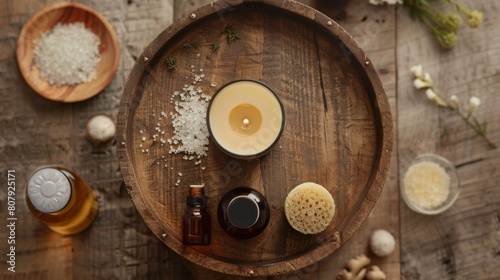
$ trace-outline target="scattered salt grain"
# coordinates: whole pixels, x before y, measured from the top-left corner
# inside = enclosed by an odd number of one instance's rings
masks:
[[[84,82],[90,82],[96,78],[96,73],[95,68],[100,60],[99,48],[100,40],[98,36],[86,28],[83,22],[77,22],[69,24],[57,24],[48,32],[42,34],[40,39],[35,41],[34,60],[35,64],[40,68],[40,77],[55,86],[74,85]]]
[[[186,155],[194,156],[192,155],[202,156],[206,156],[208,148],[209,136],[206,120],[206,116],[208,104],[210,97],[203,94],[201,87],[196,88],[187,84],[185,84],[181,91],[174,91],[171,97],[176,99],[174,108],[176,112],[170,112],[174,134],[167,141],[171,146],[169,153],[185,153],[184,160],[190,159]],[[202,75],[195,75],[193,83],[202,82]],[[193,64],[190,68],[194,68]]]

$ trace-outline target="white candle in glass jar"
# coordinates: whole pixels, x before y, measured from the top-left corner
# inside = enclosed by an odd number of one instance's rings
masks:
[[[267,153],[270,149],[278,140],[283,130],[284,124],[284,109],[277,95],[266,85],[258,81],[244,79],[231,82],[222,87],[216,92],[211,101],[208,110],[207,117],[208,129],[216,145],[226,153],[234,157],[247,159],[251,159],[259,157]]]

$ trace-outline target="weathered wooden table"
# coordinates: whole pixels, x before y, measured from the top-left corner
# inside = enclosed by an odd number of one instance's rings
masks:
[[[462,101],[476,95],[483,101],[477,112],[478,117],[488,122],[488,135],[496,144],[500,145],[500,22],[496,21],[496,13],[500,6],[496,0],[462,1],[484,12],[485,21],[476,31],[462,26],[457,46],[452,51],[441,51],[428,31],[420,23],[412,21],[402,8],[370,6],[367,0],[352,0],[344,7],[334,6],[335,0],[301,0],[331,17],[353,35],[377,67],[391,104],[395,128],[395,138],[391,171],[382,194],[373,212],[358,232],[337,252],[316,264],[286,275],[270,277],[268,279],[333,279],[347,260],[360,253],[368,253],[374,263],[380,266],[391,279],[499,279],[500,272],[500,149],[492,150],[452,113],[439,109],[420,92],[413,88],[413,76],[408,68],[419,63],[432,75],[436,89],[449,96],[455,93]],[[114,26],[121,42],[121,58],[118,73],[110,85],[97,97],[76,104],[60,104],[43,99],[33,92],[20,76],[15,59],[15,41],[23,24],[34,11],[53,1],[3,0],[0,5],[0,176],[3,186],[0,190],[0,220],[4,222],[0,231],[1,279],[235,279],[203,270],[175,254],[153,235],[137,213],[122,182],[114,144],[95,148],[85,138],[82,127],[91,116],[102,113],[116,117],[125,80],[136,58],[150,41],[175,19],[210,1],[132,0],[80,1],[101,12]],[[30,215],[24,202],[24,193],[27,177],[38,166],[51,163],[60,163],[73,168],[93,187],[99,198],[99,216],[88,230],[75,236],[65,237],[54,234]],[[439,216],[424,216],[414,213],[404,204],[399,194],[400,178],[405,171],[404,167],[413,157],[425,152],[432,152],[445,156],[455,164],[461,179],[462,193],[452,208]],[[8,271],[7,256],[12,244],[8,244],[7,215],[7,184],[8,170],[15,170],[16,185],[15,272]],[[385,228],[394,234],[397,241],[396,252],[386,258],[375,258],[367,248],[369,234],[377,228]]]

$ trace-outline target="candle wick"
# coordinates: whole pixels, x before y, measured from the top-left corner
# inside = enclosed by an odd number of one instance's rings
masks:
[[[246,117],[243,121],[244,126],[247,127],[250,122]]]

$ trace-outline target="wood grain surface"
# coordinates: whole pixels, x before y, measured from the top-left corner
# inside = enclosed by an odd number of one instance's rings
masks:
[[[488,122],[488,135],[497,146],[500,142],[500,97],[499,93],[500,85],[500,30],[495,11],[500,8],[500,2],[489,0],[484,1],[462,1],[484,13],[484,23],[477,29],[471,29],[465,25],[460,29],[458,42],[455,48],[448,52],[440,50],[429,32],[410,20],[405,14],[398,18],[398,33],[405,37],[399,40],[397,50],[399,79],[398,88],[399,144],[400,176],[405,173],[404,166],[417,155],[426,152],[436,153],[449,159],[457,168],[461,183],[461,193],[453,208],[436,217],[421,216],[410,211],[403,202],[400,206],[401,236],[401,245],[402,276],[406,279],[500,279],[500,216],[500,150],[490,150],[485,142],[474,134],[459,117],[448,111],[439,109],[426,99],[423,92],[415,90],[411,85],[413,81],[409,68],[420,63],[435,81],[436,90],[446,97],[456,95],[462,104],[466,104],[471,96],[479,97],[482,103],[476,112],[477,118]]]
[[[500,274],[500,247],[498,211],[500,207],[499,178],[500,155],[498,150],[491,150],[453,114],[439,110],[412,86],[413,78],[408,68],[419,62],[431,74],[437,89],[449,96],[455,94],[464,102],[473,94],[483,101],[476,114],[488,123],[490,137],[498,146],[500,140],[499,117],[500,63],[500,23],[496,19],[500,3],[494,0],[461,1],[484,12],[484,24],[474,30],[462,25],[456,48],[446,52],[439,49],[431,33],[420,24],[412,21],[403,9],[383,6],[374,7],[364,0],[350,0],[346,6],[337,7],[334,0],[301,0],[334,19],[353,36],[377,68],[391,104],[396,131],[396,139],[389,177],[376,205],[369,217],[351,239],[332,255],[305,268],[279,276],[248,278],[253,279],[274,279],[314,280],[333,279],[347,260],[360,253],[367,253],[373,262],[380,266],[390,279],[498,279]],[[76,168],[98,193],[100,212],[96,221],[88,231],[74,237],[63,237],[53,233],[35,220],[21,201],[17,206],[17,256],[16,273],[8,272],[4,257],[0,266],[0,279],[238,279],[204,269],[187,262],[189,269],[184,268],[183,260],[159,240],[147,227],[133,205],[122,182],[114,145],[94,147],[83,137],[84,123],[93,115],[103,113],[116,117],[125,79],[133,64],[142,51],[172,20],[172,14],[179,18],[210,2],[205,0],[170,1],[166,0],[80,1],[102,13],[110,22],[117,32],[121,48],[120,64],[114,80],[100,95],[81,103],[63,104],[47,101],[32,91],[19,74],[15,57],[15,47],[19,30],[33,12],[54,1],[0,0],[0,139],[0,181],[6,182],[8,169],[16,170],[19,200],[23,199],[24,184],[30,172],[41,164],[60,163]],[[462,183],[462,192],[455,206],[439,216],[429,217],[415,214],[400,200],[398,173],[405,172],[403,165],[422,152],[432,152],[446,156],[457,166]],[[369,253],[368,236],[377,228],[387,228],[396,238],[396,251],[387,258],[378,258]],[[0,254],[7,254],[7,232],[3,224],[0,228]],[[0,189],[0,208],[7,204],[6,187]],[[6,210],[0,209],[0,220],[5,222]]]
[[[328,18],[297,2],[279,1],[256,1],[239,5],[224,0],[203,7],[172,25],[147,47],[132,70],[126,85],[119,114],[117,133],[118,153],[121,170],[134,204],[155,234],[178,253],[195,263],[228,274],[257,276],[281,274],[310,265],[334,252],[351,237],[371,211],[380,194],[389,168],[393,134],[389,103],[375,70],[370,61],[348,34]],[[240,78],[258,79],[272,87],[283,103],[286,120],[283,135],[269,154],[253,162],[231,159],[210,143],[207,157],[199,166],[183,158],[185,154],[170,155],[168,142],[163,146],[160,140],[173,137],[171,114],[177,105],[170,100],[175,91],[180,91],[200,73],[206,75],[205,83],[193,85],[194,89],[201,87],[206,95],[212,96],[217,88],[209,84],[222,85]],[[238,186],[246,186],[258,190],[267,198],[272,212],[270,222],[263,234],[248,240],[240,240],[226,235],[218,225],[212,225],[212,244],[205,247],[182,246],[182,221],[189,184],[204,183],[210,200],[208,211],[216,218],[218,203],[225,193]],[[327,230],[317,235],[303,235],[295,231],[288,225],[284,215],[284,202],[289,190],[304,182],[316,182],[328,189],[336,201],[336,215]],[[229,24],[242,39],[229,45],[221,33]],[[220,49],[214,52],[210,46],[186,49],[188,43],[222,42]],[[164,62],[168,58],[174,58],[177,62],[175,70],[169,70]]]

